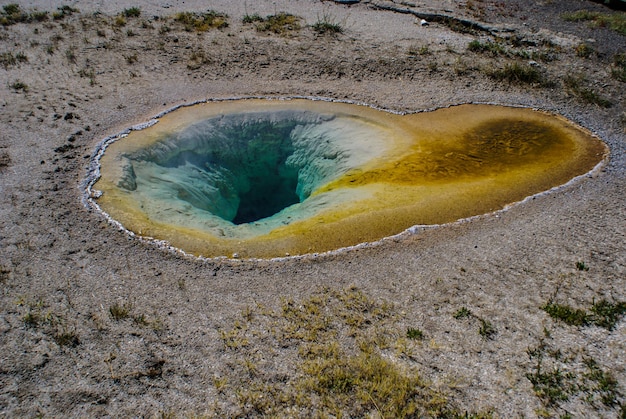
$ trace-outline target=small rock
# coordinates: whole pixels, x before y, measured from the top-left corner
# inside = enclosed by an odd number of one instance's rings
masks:
[[[425,20],[425,19],[421,19],[420,24],[422,26],[426,26],[430,24]]]

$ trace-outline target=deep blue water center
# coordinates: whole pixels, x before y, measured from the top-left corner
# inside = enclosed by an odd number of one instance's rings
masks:
[[[317,168],[313,158],[318,157],[316,151],[302,146],[302,131],[334,118],[315,113],[299,111],[283,111],[272,113],[252,113],[220,116],[197,123],[176,134],[161,141],[155,146],[126,156],[133,162],[120,185],[130,190],[136,189],[138,178],[157,180],[175,194],[177,199],[186,202],[196,208],[208,212],[236,225],[251,223],[274,215],[292,205],[304,201],[321,178],[325,178]],[[147,176],[136,176],[148,165],[153,165],[151,169],[142,172]]]

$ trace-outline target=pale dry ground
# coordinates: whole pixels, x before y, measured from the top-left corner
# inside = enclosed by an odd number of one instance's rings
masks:
[[[0,29],[0,52],[23,52],[29,60],[0,69],[0,263],[2,287],[0,329],[0,415],[8,417],[41,416],[146,416],[195,414],[241,416],[261,415],[240,398],[247,381],[289,382],[298,356],[289,348],[266,354],[276,365],[259,362],[266,350],[263,346],[229,349],[220,331],[228,331],[256,303],[279,310],[282,298],[305,299],[327,286],[339,290],[354,285],[373,300],[393,302],[397,315],[388,332],[398,342],[408,327],[421,329],[427,339],[409,343],[412,349],[384,352],[395,363],[416,368],[432,387],[441,390],[458,412],[490,412],[496,417],[558,416],[568,412],[575,417],[618,417],[621,408],[586,401],[584,392],[551,406],[543,405],[526,376],[536,364],[527,351],[544,343],[565,355],[560,361],[546,354],[546,360],[584,377],[583,357],[591,357],[618,380],[617,403],[626,403],[626,322],[622,321],[613,329],[568,326],[551,319],[541,308],[554,295],[560,303],[588,309],[595,300],[626,301],[625,85],[609,76],[613,54],[625,50],[625,38],[613,32],[561,21],[560,12],[585,7],[605,11],[601,6],[582,0],[568,2],[512,1],[504,9],[501,2],[475,1],[472,10],[463,2],[418,1],[415,9],[452,15],[511,29],[526,42],[520,48],[556,55],[556,59],[536,60],[551,84],[544,88],[492,80],[485,69],[511,59],[467,52],[467,44],[474,39],[488,40],[488,33],[456,33],[443,24],[417,25],[413,16],[378,10],[367,2],[351,7],[309,0],[240,2],[222,1],[135,1],[66,2],[82,11],[61,21],[15,25]],[[565,115],[600,136],[611,148],[610,160],[602,170],[557,191],[537,197],[500,214],[433,229],[377,246],[318,257],[280,261],[202,261],[182,257],[128,237],[82,205],[81,187],[91,155],[99,141],[175,105],[205,99],[250,95],[311,95],[354,100],[396,110],[419,110],[465,102],[489,102],[537,107]],[[307,27],[288,37],[264,34],[240,22],[245,13],[273,14],[277,11],[293,12],[310,25],[325,15],[344,26],[345,34],[321,37]],[[182,10],[202,11],[209,8],[229,14],[230,28],[197,34],[160,18]],[[584,102],[560,83],[568,74],[585,74],[585,85],[613,103],[609,109]],[[142,16],[116,28],[112,16],[130,6],[141,6]],[[114,320],[109,309],[117,305],[132,306],[129,319]],[[259,363],[258,375],[250,378],[239,367],[247,358]],[[480,318],[491,323],[498,332],[488,340],[479,334]],[[62,3],[50,0],[17,3],[52,11]],[[584,41],[597,51],[589,58],[578,57],[574,48]],[[477,317],[458,320],[453,317],[464,306]],[[17,80],[27,84],[28,91],[12,88]],[[261,333],[267,324],[250,322]],[[576,262],[584,262],[589,270],[577,270]]]

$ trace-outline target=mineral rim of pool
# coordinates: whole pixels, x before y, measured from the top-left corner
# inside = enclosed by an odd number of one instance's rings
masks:
[[[158,123],[110,143],[100,158],[100,177],[93,186],[99,207],[126,229],[142,236],[164,241],[191,254],[208,257],[268,258],[330,251],[399,234],[412,226],[442,224],[502,209],[509,204],[562,184],[590,171],[609,154],[604,143],[584,129],[559,116],[529,109],[487,105],[460,105],[429,112],[402,115],[353,104],[306,100],[273,100],[251,99],[210,102],[184,107],[162,116]]]

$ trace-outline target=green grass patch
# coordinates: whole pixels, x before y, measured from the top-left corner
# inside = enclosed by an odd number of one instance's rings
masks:
[[[589,268],[584,261],[578,261],[577,260],[576,265],[577,270],[582,271],[589,271]]]
[[[604,299],[594,303],[590,310],[592,314],[591,317],[591,321],[594,325],[605,328],[609,330],[613,330],[617,324],[626,313],[626,302],[610,302]]]
[[[541,363],[538,362],[535,371],[527,374],[526,376],[533,386],[533,389],[536,395],[549,406],[553,406],[561,402],[568,401],[571,394],[575,393],[576,387],[574,380],[575,376],[570,372],[564,372],[557,367],[546,370],[541,368]]]
[[[424,334],[422,330],[415,328],[408,328],[406,334],[407,338],[415,340],[423,340],[424,338]]]
[[[619,390],[619,384],[611,372],[603,369],[597,361],[587,354],[586,350],[574,349],[564,351],[551,345],[548,341],[542,339],[537,347],[527,349],[527,353],[533,364],[526,377],[532,384],[535,394],[549,410],[550,417],[562,409],[562,404],[571,400],[576,399],[597,409],[600,404],[606,408],[620,408],[623,395]]]
[[[467,49],[472,52],[479,53],[488,53],[494,56],[509,56],[510,54],[506,47],[499,43],[495,42],[482,42],[478,40],[472,40],[468,45]]]
[[[30,17],[32,21],[37,22],[43,22],[48,20],[49,16],[49,12],[47,11],[39,11],[35,10],[30,13]]]
[[[453,316],[456,320],[466,318],[473,316],[473,315],[470,310],[465,307],[461,307]]]
[[[247,14],[243,17],[242,22],[245,24],[249,24],[258,22],[262,22],[265,20],[258,14],[256,13],[251,15]]]
[[[503,67],[494,69],[488,72],[488,75],[493,78],[500,81],[506,81],[510,83],[533,85],[543,85],[545,82],[543,75],[540,70],[535,67],[517,62],[512,62],[504,65]]]
[[[564,305],[549,301],[542,309],[548,313],[553,319],[561,321],[569,325],[577,327],[594,325],[612,331],[626,313],[626,302],[618,301],[611,302],[604,299],[592,304],[589,310],[574,308],[568,305]]]
[[[572,308],[571,306],[559,304],[553,302],[549,302],[541,308],[554,319],[561,321],[572,326],[584,326],[589,324],[590,319],[588,314],[585,310]]]
[[[619,384],[611,372],[603,370],[597,362],[592,357],[587,357],[583,361],[588,370],[585,375],[586,380],[591,384],[587,390],[592,394],[598,395],[602,404],[611,407],[619,404],[619,398],[621,395],[619,391]]]
[[[562,17],[565,21],[574,22],[589,22],[594,27],[605,27],[624,35],[626,35],[626,14],[617,12],[609,14],[584,10],[580,10],[575,12],[563,14]]]
[[[355,355],[349,355],[337,350],[317,355],[305,361],[302,365],[302,371],[310,378],[302,383],[304,389],[314,393],[322,399],[332,399],[344,406],[353,404],[356,416],[363,417],[376,414],[380,417],[392,417],[396,418],[425,416],[429,411],[443,411],[446,404],[445,399],[441,398],[422,381],[416,371],[404,371],[371,347],[364,347]]]
[[[204,13],[184,12],[177,13],[174,18],[175,21],[183,24],[187,31],[205,32],[211,29],[222,29],[229,26],[228,19],[228,15],[211,10]]]
[[[125,17],[130,18],[134,17],[138,17],[141,15],[141,11],[139,7],[133,7],[125,9],[124,9],[122,13]]]

